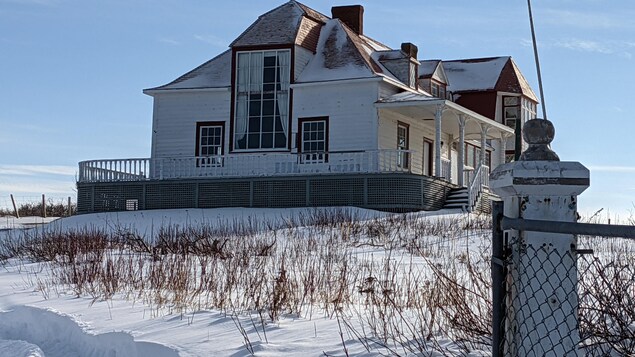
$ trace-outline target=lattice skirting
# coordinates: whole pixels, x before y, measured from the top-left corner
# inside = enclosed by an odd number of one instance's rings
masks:
[[[389,211],[400,211],[437,210],[443,207],[449,190],[457,186],[443,180],[431,177],[408,174],[363,174],[357,175],[348,174],[344,175],[334,175],[252,178],[171,180],[157,180],[133,182],[78,183],[78,213],[152,209],[238,207],[258,207],[269,208],[335,206],[354,206]]]

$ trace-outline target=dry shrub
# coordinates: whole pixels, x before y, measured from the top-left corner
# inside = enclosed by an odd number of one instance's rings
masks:
[[[45,203],[47,217],[65,217],[69,216],[68,205],[65,201],[56,201],[52,199],[49,199]],[[18,205],[18,212],[21,217],[36,216],[42,216],[42,201],[38,202],[31,202],[23,203]],[[0,208],[0,217],[9,216],[14,216],[15,213],[12,208]],[[70,215],[76,214],[76,210],[77,208],[75,203],[71,203],[71,210]]]
[[[583,342],[585,352],[589,355],[610,355],[630,356],[635,355],[635,253],[632,242],[620,239],[609,239],[598,237],[585,240],[586,244],[594,247],[595,252],[594,256],[582,256],[579,262],[580,273],[579,288],[580,305],[579,312],[581,338]]]
[[[256,220],[222,222],[198,227],[169,226],[160,228],[153,237],[144,237],[132,230],[109,232],[88,229],[65,232],[27,231],[0,242],[0,261],[15,258],[40,262],[50,278],[35,282],[45,298],[58,289],[70,288],[77,296],[90,296],[96,301],[118,295],[147,303],[154,311],[183,313],[203,309],[216,309],[231,315],[249,350],[250,342],[243,324],[258,321],[265,339],[267,323],[287,314],[311,318],[315,313],[337,318],[341,330],[345,329],[370,351],[393,355],[468,355],[477,350],[491,350],[491,292],[489,244],[490,224],[486,216],[419,217],[415,214],[398,214],[381,217],[360,217],[342,209],[328,211],[310,210],[293,217],[286,217],[282,225]],[[632,327],[635,320],[633,254],[630,241],[595,247],[597,259],[581,262],[581,329],[587,352],[632,354],[635,340]]]

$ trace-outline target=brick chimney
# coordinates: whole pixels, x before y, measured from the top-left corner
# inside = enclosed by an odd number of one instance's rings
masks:
[[[418,47],[415,45],[411,43],[406,42],[401,44],[401,51],[403,52],[408,56],[416,60],[418,56]]]
[[[418,67],[420,63],[417,59],[418,54],[418,50],[417,46],[411,43],[402,43],[400,50],[395,50],[381,51],[380,53],[379,60],[398,80],[414,89],[418,89]]]
[[[363,15],[364,9],[362,5],[350,5],[348,6],[335,6],[331,8],[332,18],[339,19],[355,32],[360,35],[363,35]]]

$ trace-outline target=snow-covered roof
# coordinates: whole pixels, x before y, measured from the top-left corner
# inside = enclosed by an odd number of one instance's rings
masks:
[[[429,94],[409,92],[402,92],[385,98],[380,99],[377,103],[386,103],[409,102],[419,102],[434,101],[438,101],[441,99],[434,97]]]
[[[315,55],[297,79],[297,83],[308,82],[374,77],[375,73],[368,61],[374,61],[369,57],[364,59],[364,54],[358,47],[359,43],[355,43],[354,35],[352,37],[350,31],[339,19],[333,19],[328,21],[321,31],[320,36]]]
[[[149,90],[168,89],[187,89],[216,88],[229,87],[231,84],[231,50],[228,50],[219,55],[173,81],[165,85],[149,89]]]
[[[428,78],[432,76],[437,68],[439,64],[440,60],[420,60],[420,64],[418,68],[418,77],[421,78]]]
[[[402,56],[401,50],[393,50],[387,46],[369,37],[356,33],[339,19],[332,19],[294,0],[292,0],[262,15],[231,43],[230,47],[297,44],[300,28],[307,19],[313,20],[320,32],[318,41],[312,45],[315,49],[315,55],[297,78],[296,83],[378,77],[384,77],[397,81],[396,77],[379,62],[380,54],[386,56]],[[231,86],[231,50],[229,50],[169,83],[149,90],[220,88]]]
[[[339,19],[332,19],[294,0],[292,0],[262,15],[237,38],[231,43],[230,47],[285,45],[299,45],[316,53],[296,79],[298,83],[378,77],[386,78],[396,85],[404,84],[384,65],[386,60],[401,59],[405,54],[399,49],[394,50],[383,44],[367,36],[358,34]],[[434,78],[448,84],[448,90],[456,93],[465,91],[499,90],[523,93],[532,98],[536,96],[509,56],[488,58],[447,61],[434,60],[420,61],[419,70],[419,78]],[[228,50],[168,84],[150,89],[152,90],[222,88],[231,86],[231,61],[232,51]],[[505,75],[500,82],[501,74],[505,68]]]
[[[285,44],[294,44],[303,15],[321,22],[326,22],[329,18],[306,6],[295,1],[290,1],[262,15],[237,38],[230,45],[230,47],[255,46]]]
[[[495,89],[498,80],[505,65],[510,59],[510,57],[493,57],[489,58],[468,59],[448,61],[442,61],[444,70],[449,82],[448,90],[453,92],[491,90]]]

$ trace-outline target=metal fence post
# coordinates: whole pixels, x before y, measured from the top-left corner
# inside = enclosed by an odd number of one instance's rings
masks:
[[[492,286],[492,357],[503,357],[503,340],[504,326],[503,322],[505,307],[505,286],[504,263],[505,259],[504,254],[504,245],[503,232],[500,224],[503,213],[503,202],[497,201],[492,201],[492,260],[491,264]]]
[[[577,313],[578,308],[576,239],[574,235],[508,230],[507,234],[510,253],[507,271],[507,286],[503,349],[505,356],[577,356],[580,343]],[[514,218],[575,222],[577,213],[577,196],[589,186],[589,171],[578,162],[560,162],[557,156],[548,146],[555,132],[551,122],[535,119],[527,122],[522,130],[529,147],[521,156],[519,161],[499,166],[491,175],[490,186],[504,200],[504,216]]]

